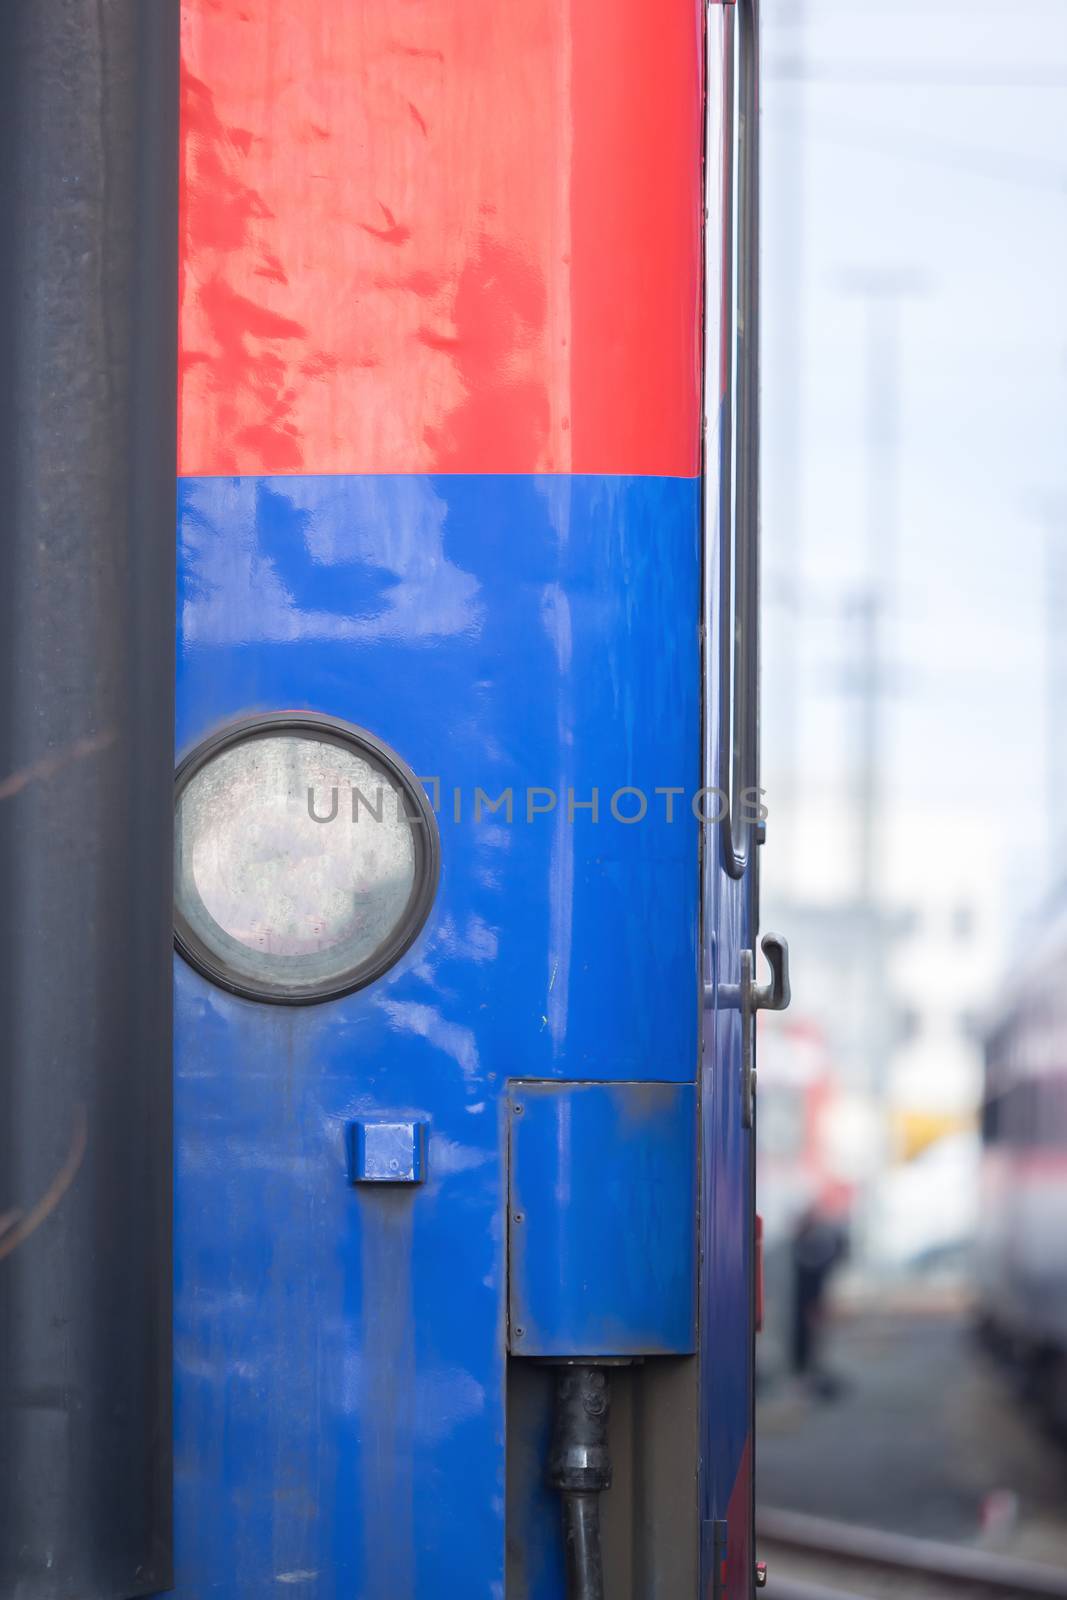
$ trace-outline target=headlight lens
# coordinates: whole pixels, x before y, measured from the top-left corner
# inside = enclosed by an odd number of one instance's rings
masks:
[[[257,999],[300,1001],[327,998],[361,986],[382,973],[410,944],[426,917],[436,884],[437,830],[423,790],[398,756],[360,729],[321,718],[264,718],[233,729],[200,747],[179,771],[176,805],[176,920],[179,949],[215,982]]]

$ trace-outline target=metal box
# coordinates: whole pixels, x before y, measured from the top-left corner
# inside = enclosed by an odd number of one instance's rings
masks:
[[[539,1357],[625,1357],[691,1354],[695,1346],[696,1095],[693,1083],[566,1083],[514,1081],[509,1094],[509,1324],[511,1353]]]

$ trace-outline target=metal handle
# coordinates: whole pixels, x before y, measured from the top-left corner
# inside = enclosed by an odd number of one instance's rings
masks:
[[[718,248],[709,240],[705,255],[705,439],[708,638],[718,633],[717,694],[721,703],[717,771],[706,779],[727,797],[720,824],[723,864],[731,877],[742,878],[751,858],[756,823],[745,813],[759,784],[757,747],[759,531],[759,0],[742,0],[714,8],[721,13],[717,29],[709,28],[708,83],[719,82],[719,95],[709,95],[706,215],[720,219]],[[735,595],[736,615],[730,613],[730,595]]]
[[[785,938],[770,931],[762,937],[760,944],[771,971],[770,981],[765,984],[755,983],[755,956],[751,949],[742,950],[740,959],[741,975],[739,984],[720,984],[714,992],[709,985],[705,990],[706,1003],[716,1003],[719,1009],[739,1009],[741,1013],[742,1041],[742,1123],[745,1128],[753,1127],[756,1078],[755,1063],[755,1017],[759,1010],[784,1011],[791,1003],[791,991],[788,944]]]
[[[754,983],[755,967],[754,951],[742,952],[742,1125],[748,1129],[754,1127],[756,1083],[755,1057],[756,1013],[760,1009],[780,1011],[787,1008],[791,999],[788,943],[781,935],[769,932],[760,939],[761,947],[771,969],[771,981],[764,985]]]
[[[788,1008],[791,998],[788,942],[780,935],[768,931],[761,939],[761,947],[771,969],[771,980],[768,984],[752,985],[749,1004],[751,1011],[763,1010],[782,1011]]]

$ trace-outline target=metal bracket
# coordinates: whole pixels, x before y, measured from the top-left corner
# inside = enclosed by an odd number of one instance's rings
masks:
[[[427,1121],[386,1121],[359,1119],[346,1122],[344,1131],[348,1183],[353,1184],[419,1184],[425,1182],[428,1127]]]
[[[736,985],[720,985],[714,998],[719,1009],[739,1009],[742,1021],[742,1124],[746,1129],[753,1127],[756,1083],[755,1056],[755,1015],[760,1010],[782,1011],[788,1008],[791,998],[788,942],[781,936],[769,931],[762,937],[760,944],[771,971],[770,983],[760,984],[755,982],[755,956],[751,949],[742,950],[740,960],[740,982]],[[711,1002],[713,995],[706,990],[705,999]]]

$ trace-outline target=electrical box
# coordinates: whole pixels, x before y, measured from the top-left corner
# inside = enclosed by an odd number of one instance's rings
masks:
[[[617,1358],[688,1354],[695,1350],[696,1086],[661,1082],[577,1083],[513,1081],[509,1097],[509,1331],[512,1356]]]

